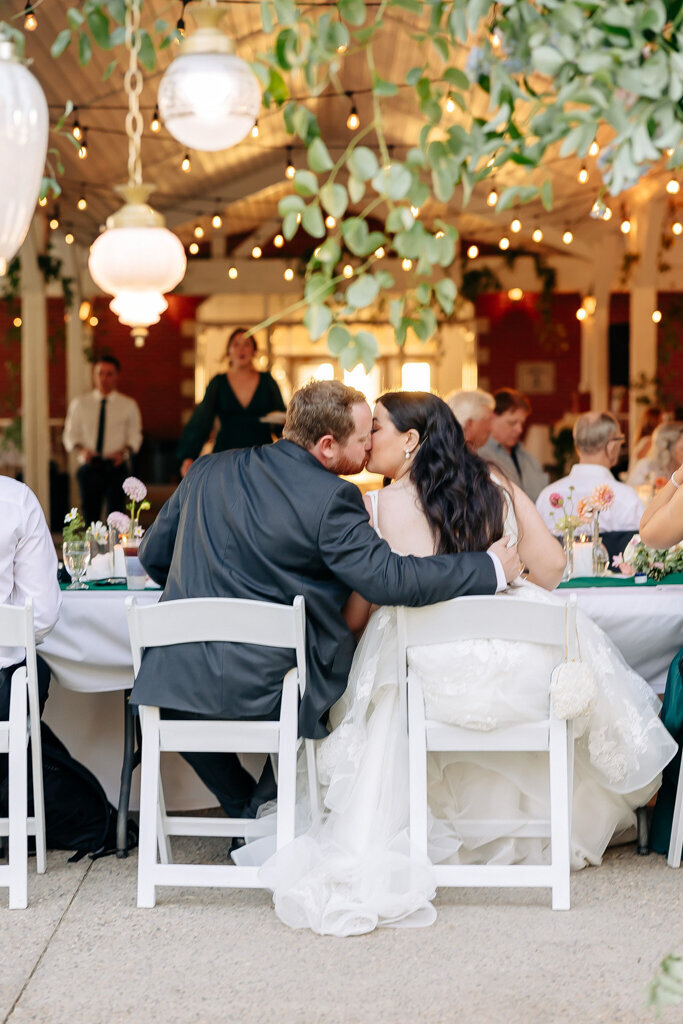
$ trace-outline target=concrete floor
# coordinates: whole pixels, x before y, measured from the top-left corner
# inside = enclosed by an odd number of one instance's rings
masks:
[[[428,929],[382,930],[360,938],[336,939],[288,930],[274,917],[268,893],[256,890],[162,890],[155,910],[138,910],[135,905],[136,857],[67,864],[64,852],[50,852],[47,875],[29,877],[29,910],[8,911],[5,891],[0,890],[0,1021],[15,1024],[117,1024],[121,1022],[180,1024],[283,1022],[290,1024],[348,1024],[456,1021],[460,1024],[547,1024],[551,1022],[655,1022],[655,1013],[645,1007],[646,987],[658,963],[668,951],[683,951],[683,871],[671,870],[662,856],[637,857],[633,845],[608,851],[602,867],[585,869],[572,877],[572,911],[553,913],[545,890],[439,890],[437,923]],[[218,840],[179,840],[212,859],[222,859]],[[665,1024],[683,1021],[683,1006],[669,1008],[658,1020]]]

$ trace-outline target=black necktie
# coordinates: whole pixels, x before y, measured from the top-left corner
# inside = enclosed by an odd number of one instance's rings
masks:
[[[102,456],[103,450],[105,426],[106,407],[107,397],[101,399],[101,406],[99,415],[98,430],[97,434],[96,451],[98,456]]]

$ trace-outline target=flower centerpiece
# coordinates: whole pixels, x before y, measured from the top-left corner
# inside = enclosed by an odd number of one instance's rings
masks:
[[[65,515],[62,536],[64,542],[75,541],[80,541],[85,539],[86,525],[80,510],[76,507],[72,507],[70,511]]]
[[[91,562],[91,578],[105,578],[113,575],[114,568],[113,555],[113,548],[117,538],[113,537],[109,525],[98,520],[90,523],[86,533],[86,538],[90,544]]]
[[[139,514],[150,508],[150,504],[146,499],[147,489],[144,483],[134,476],[125,478],[122,487],[129,500],[126,506],[129,514],[128,542],[139,542],[143,534],[143,530],[139,523]]]
[[[679,543],[667,549],[653,549],[643,543],[639,534],[635,534],[622,553],[613,557],[613,564],[623,575],[630,576],[643,573],[653,580],[658,582],[670,573],[683,573],[683,543]]]
[[[549,496],[549,504],[553,510],[552,515],[555,532],[561,534],[566,557],[566,566],[563,579],[569,579],[573,574],[573,549],[575,532],[586,522],[574,509],[574,487],[570,485],[568,494],[566,498],[558,492],[552,492]]]
[[[599,529],[599,518],[600,512],[605,511],[613,504],[615,496],[612,488],[607,483],[595,487],[588,497],[580,499],[577,505],[577,512],[584,521],[592,523],[592,540],[593,576],[599,576],[604,574],[609,564],[609,555],[601,539]]]
[[[87,589],[87,585],[81,582],[90,562],[90,542],[86,537],[86,525],[80,510],[76,507],[72,507],[69,513],[65,516],[62,534],[63,538],[62,551],[63,562],[72,580],[68,589]]]
[[[118,511],[113,511],[107,518],[107,523],[108,527],[116,532],[119,537],[122,535],[127,536],[130,530],[131,521],[129,516],[122,512]]]

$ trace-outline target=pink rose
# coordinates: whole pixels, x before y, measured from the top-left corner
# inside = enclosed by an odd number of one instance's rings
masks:
[[[549,502],[552,508],[556,509],[562,507],[563,503],[563,498],[558,492],[554,492],[549,495]]]

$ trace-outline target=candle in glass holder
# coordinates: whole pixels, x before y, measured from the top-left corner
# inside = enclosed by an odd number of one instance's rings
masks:
[[[593,545],[591,540],[585,539],[579,539],[574,542],[573,577],[589,577],[593,575]]]

